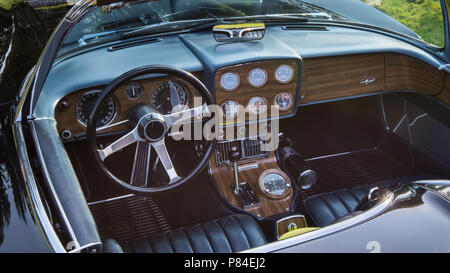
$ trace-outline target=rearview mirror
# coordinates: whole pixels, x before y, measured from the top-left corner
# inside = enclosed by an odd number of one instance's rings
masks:
[[[242,24],[223,24],[214,26],[213,31],[214,37],[217,42],[236,42],[245,41],[260,40],[264,37],[265,31],[265,23],[244,23]]]

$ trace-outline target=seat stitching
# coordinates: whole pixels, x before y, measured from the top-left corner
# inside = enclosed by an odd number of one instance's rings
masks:
[[[348,207],[346,203],[344,201],[337,192],[335,195],[338,200],[342,203],[344,207],[347,211],[348,212],[350,213],[351,211]]]
[[[218,225],[220,229],[221,229],[226,239],[227,243],[232,251],[233,253],[234,251],[234,250],[230,243],[231,242],[226,233],[220,222],[221,221],[219,221],[215,220],[217,221],[213,221],[217,223],[218,221]]]
[[[239,220],[239,218],[234,215],[231,215],[231,218],[235,220],[238,224],[241,230],[245,236],[245,238],[249,247],[252,247],[248,238],[249,238],[246,232],[245,231],[245,230],[241,224]]]
[[[147,240],[152,251],[153,252],[155,252],[155,249],[152,242],[151,237],[147,237]]]
[[[169,233],[163,233],[163,236],[166,238],[169,243],[170,248],[171,248],[173,253],[176,253],[176,250],[172,244],[172,242],[169,236],[165,235]]]
[[[184,228],[182,229],[181,229],[183,233],[184,233],[187,238],[189,245],[193,253],[196,253],[196,251],[195,251],[190,237]]]
[[[202,231],[206,236],[208,243],[213,252],[217,252],[216,251],[211,243],[208,233],[204,230],[203,225],[200,224],[199,226]]]
[[[358,200],[357,196],[355,196],[352,190],[349,190],[348,192],[351,197],[354,198],[357,203],[361,202],[359,201],[361,200]]]
[[[321,196],[318,198],[320,199],[324,202],[326,206],[330,211],[335,219],[337,218],[337,216],[335,212],[331,209],[331,207],[326,199]]]

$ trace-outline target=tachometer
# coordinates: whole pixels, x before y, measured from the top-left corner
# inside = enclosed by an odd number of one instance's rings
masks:
[[[94,91],[89,91],[83,94],[78,102],[76,106],[76,115],[77,119],[83,126],[87,126],[88,120],[89,122],[89,117],[92,111],[96,101],[102,91],[100,90],[92,90]],[[97,127],[103,127],[109,124],[114,118],[116,114],[116,106],[113,97],[108,97],[105,101],[99,113],[99,118],[97,121]]]
[[[172,113],[173,105],[171,104],[175,104],[179,103],[183,108],[188,105],[188,97],[187,92],[185,88],[182,84],[175,81],[167,81],[157,87],[152,96],[151,101],[152,105],[160,112],[164,114]],[[176,93],[171,95],[170,86],[170,82],[174,86]]]

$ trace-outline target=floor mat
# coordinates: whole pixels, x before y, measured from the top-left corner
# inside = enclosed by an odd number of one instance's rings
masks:
[[[318,176],[318,181],[311,189],[301,191],[300,196],[303,200],[310,196],[325,192],[329,192],[340,189],[347,188],[351,188],[360,185],[376,183],[378,181],[393,179],[411,174],[411,173],[405,165],[395,160],[382,150],[374,148],[366,150],[327,157],[324,157],[308,160],[309,167],[317,172]]]
[[[133,238],[147,237],[152,234],[170,231],[171,227],[168,222],[164,214],[156,202],[151,198],[131,195],[123,198],[90,204],[89,206],[97,225],[101,238],[112,238],[118,241],[127,240]]]

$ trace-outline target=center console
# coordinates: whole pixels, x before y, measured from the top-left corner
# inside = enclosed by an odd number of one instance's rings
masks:
[[[265,218],[274,215],[288,212],[294,195],[293,187],[290,177],[279,167],[274,151],[264,151],[261,148],[264,143],[264,137],[258,136],[253,137],[245,137],[230,141],[223,141],[218,143],[216,148],[215,155],[210,160],[210,172],[219,190],[223,196],[231,205],[249,212],[260,218]]]

